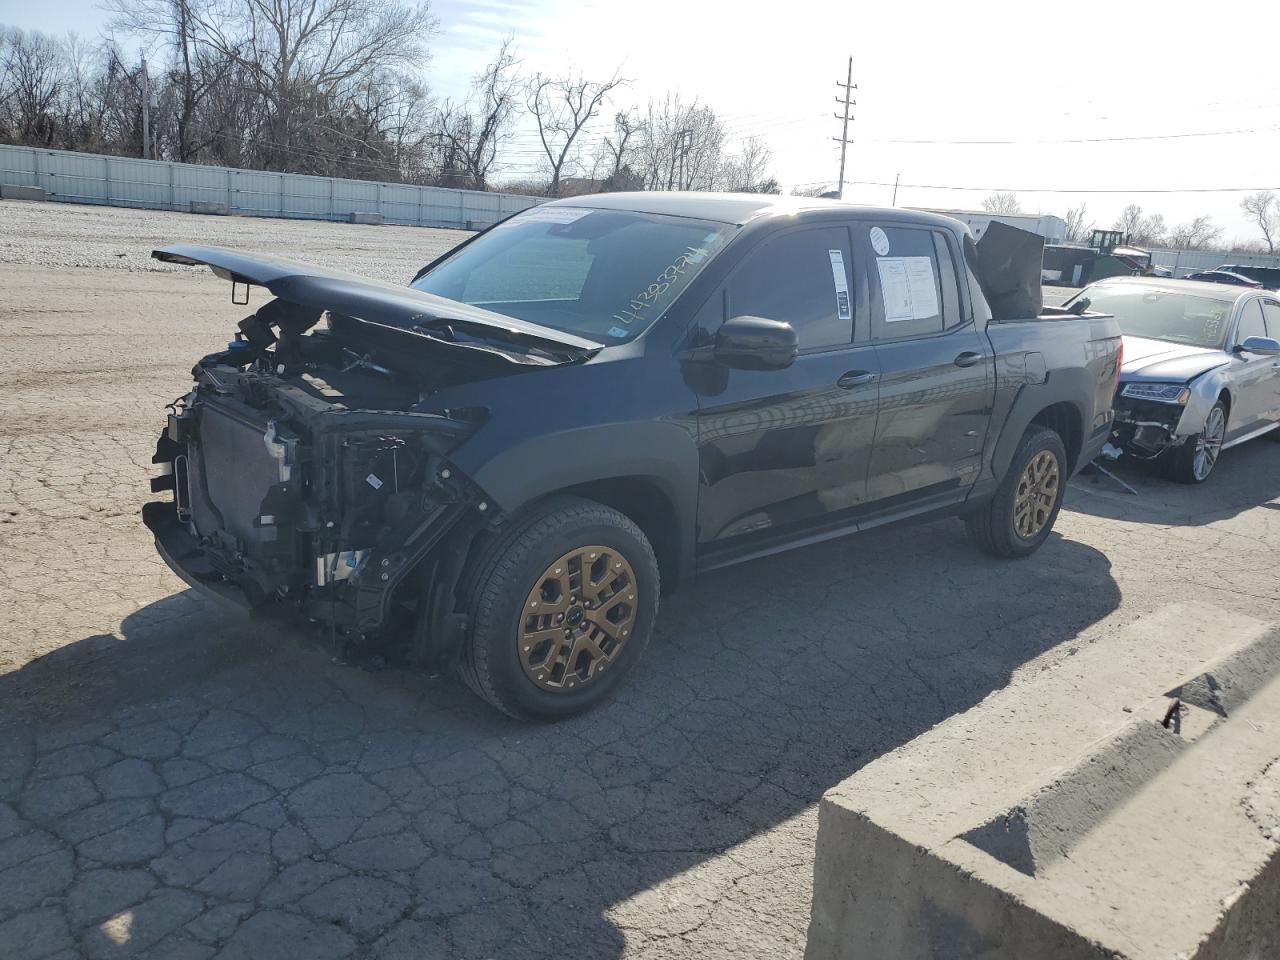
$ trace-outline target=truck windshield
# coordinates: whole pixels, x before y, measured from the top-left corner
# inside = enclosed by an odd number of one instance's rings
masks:
[[[416,289],[605,343],[622,343],[639,335],[653,323],[723,245],[733,227],[721,223],[627,211],[546,205],[521,213],[474,240],[412,283]]]
[[[1224,345],[1230,313],[1235,297],[1229,300],[1189,295],[1174,291],[1133,286],[1103,286],[1090,289],[1085,294],[1090,300],[1089,310],[1114,314],[1124,335],[1221,349]]]

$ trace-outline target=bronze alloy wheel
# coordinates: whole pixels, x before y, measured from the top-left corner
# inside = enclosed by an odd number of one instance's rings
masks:
[[[1015,529],[1021,538],[1030,539],[1040,533],[1049,521],[1059,492],[1061,473],[1057,456],[1051,450],[1042,450],[1029,461],[1018,482],[1015,494],[1013,517]]]
[[[594,682],[621,654],[634,628],[638,606],[636,577],[628,560],[615,549],[598,545],[587,545],[568,552],[548,566],[535,583],[524,604],[517,641],[519,659],[527,676],[540,688],[554,692],[573,692]]]

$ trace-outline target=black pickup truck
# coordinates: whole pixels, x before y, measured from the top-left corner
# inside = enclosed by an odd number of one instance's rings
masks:
[[[584,710],[608,695],[641,656],[657,615],[659,593],[713,568],[908,518],[961,514],[979,547],[1010,558],[1033,552],[1051,532],[1069,476],[1094,457],[1108,437],[1119,362],[1119,330],[1109,316],[1039,309],[1039,247],[1020,272],[1016,255],[975,246],[962,223],[922,213],[780,197],[644,193],[575,198],[534,207],[470,238],[400,287],[216,247],[174,246],[154,253],[159,260],[208,267],[235,284],[260,285],[275,297],[243,321],[228,348],[198,361],[193,390],[176,403],[156,449],[154,490],[174,493],[142,511],[165,560],[188,583],[258,610],[306,618],[347,657],[374,653],[431,670],[455,664],[475,692],[512,716],[546,721]]]

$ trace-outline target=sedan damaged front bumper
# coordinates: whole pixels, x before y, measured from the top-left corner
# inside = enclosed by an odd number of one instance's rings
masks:
[[[1178,433],[1186,411],[1182,405],[1120,397],[1116,401],[1111,444],[1124,453],[1139,459],[1154,459],[1168,450],[1182,445],[1188,438],[1188,434]]]

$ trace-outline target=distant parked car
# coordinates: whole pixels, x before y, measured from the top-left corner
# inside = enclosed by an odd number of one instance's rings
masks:
[[[1162,461],[1175,481],[1198,484],[1208,478],[1222,450],[1265,433],[1280,440],[1280,307],[1276,293],[1217,283],[1149,278],[1114,278],[1087,287],[1066,304],[1087,300],[1087,308],[1115,315],[1123,334],[1123,362],[1115,406],[1113,444],[1137,459]]]
[[[1264,284],[1245,276],[1223,270],[1212,270],[1190,274],[1184,279],[1254,288],[1261,288]]]
[[[1274,267],[1263,267],[1251,265],[1220,265],[1214,271],[1223,271],[1241,275],[1259,282],[1264,287],[1271,290],[1280,290],[1280,268]]]

